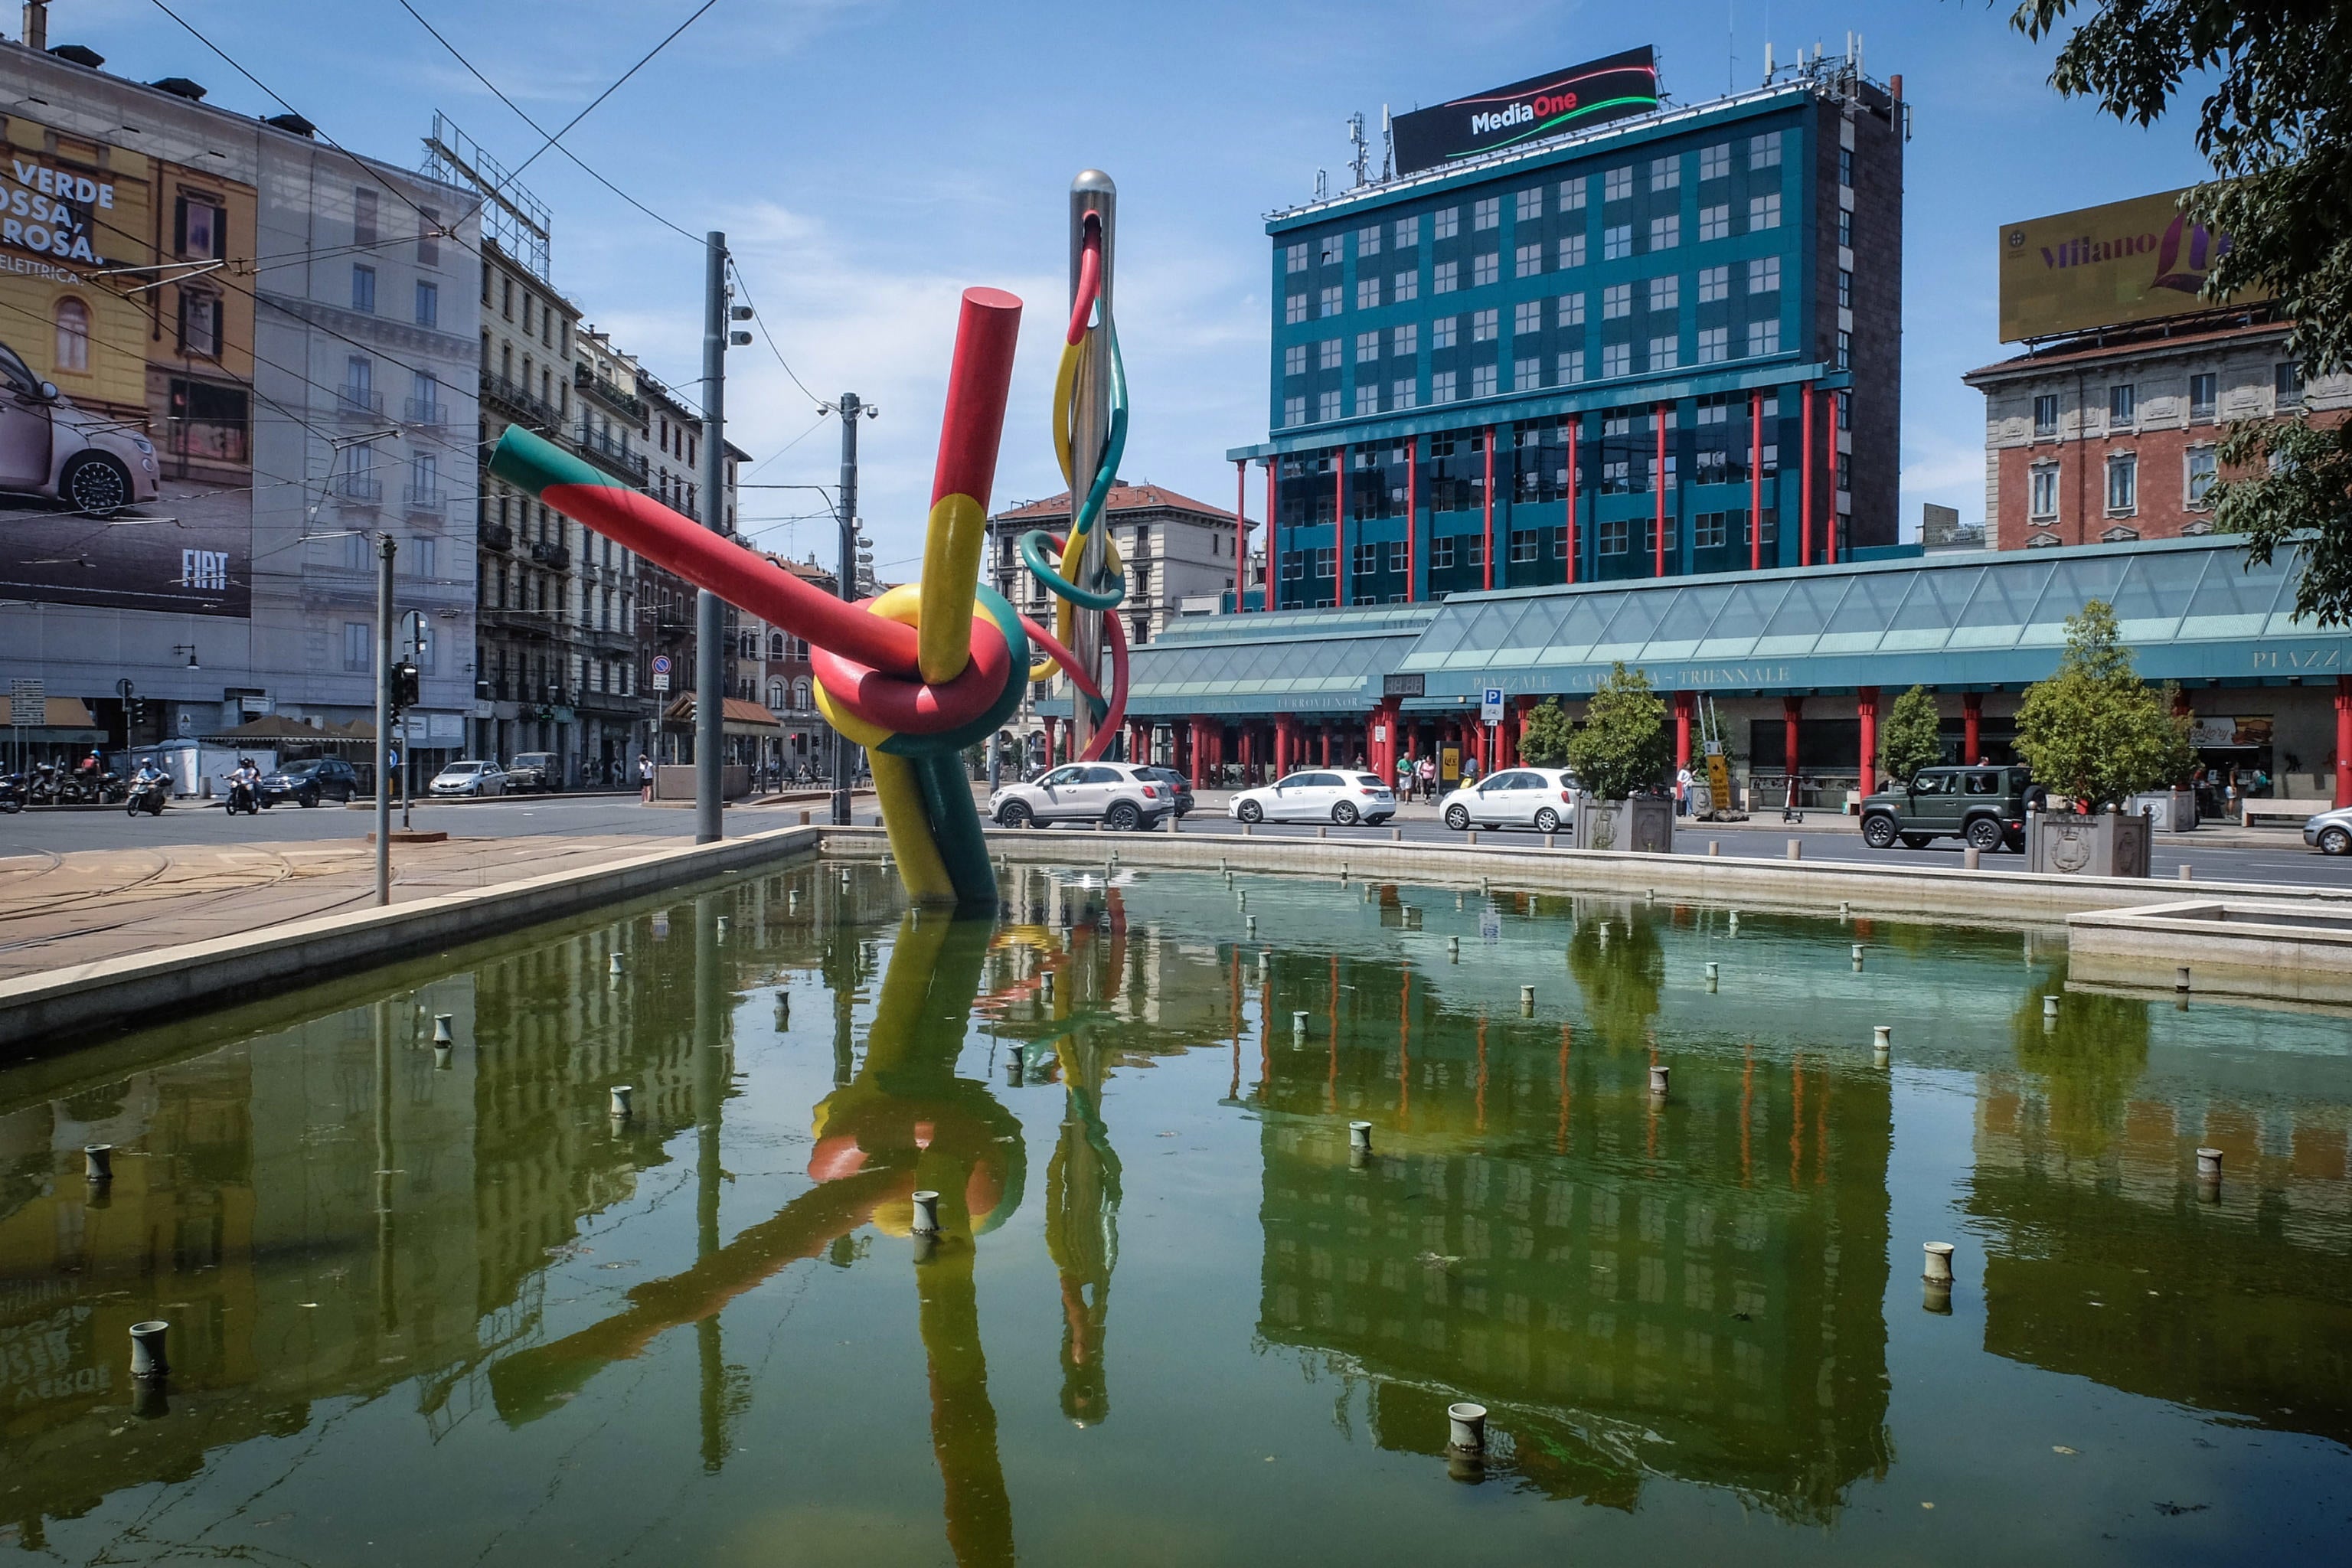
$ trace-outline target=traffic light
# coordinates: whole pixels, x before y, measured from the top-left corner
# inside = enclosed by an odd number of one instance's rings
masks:
[[[393,668],[392,706],[397,711],[417,705],[420,700],[420,672],[417,665],[412,661],[404,661]]]

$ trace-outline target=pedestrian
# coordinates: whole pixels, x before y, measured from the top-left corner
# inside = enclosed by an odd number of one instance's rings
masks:
[[[1687,816],[1690,811],[1690,798],[1693,778],[1691,770],[1686,763],[1678,768],[1675,778],[1675,816]]]
[[[649,805],[653,795],[655,771],[649,756],[642,751],[637,760],[637,767],[642,804]]]
[[[1396,766],[1395,782],[1396,791],[1401,803],[1410,803],[1412,798],[1412,787],[1415,775],[1412,760],[1409,757],[1401,757]]]
[[[1464,786],[1468,787],[1475,782],[1480,771],[1478,754],[1474,751],[1464,755],[1460,769],[1460,778]]]
[[[1423,754],[1417,765],[1417,781],[1422,797],[1426,800],[1434,800],[1436,793],[1436,763],[1433,755]]]

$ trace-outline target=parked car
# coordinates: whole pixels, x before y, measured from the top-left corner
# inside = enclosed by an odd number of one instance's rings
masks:
[[[1138,771],[1143,776],[1165,786],[1171,791],[1175,800],[1175,815],[1180,819],[1194,809],[1196,802],[1190,782],[1184,775],[1172,769],[1152,765],[1139,765]]]
[[[358,773],[352,764],[338,758],[313,758],[289,762],[261,778],[256,789],[262,806],[272,806],[282,801],[293,801],[305,807],[317,807],[324,798],[347,803],[361,792]]]
[[[37,378],[13,349],[0,342],[0,490],[33,493],[94,518],[110,518],[126,506],[156,499],[158,472],[153,444],[119,420],[79,408],[52,384]]]
[[[2307,819],[2303,829],[2304,841],[2330,856],[2352,855],[2352,806],[2345,806],[2316,814]]]
[[[1920,848],[1937,837],[1958,837],[1979,851],[2023,849],[2026,813],[2037,795],[2028,769],[2016,766],[1932,766],[1918,770],[1907,783],[1896,784],[1873,793],[1860,804],[1862,834],[1865,844],[1883,850],[1899,841],[1906,847]]]
[[[459,760],[447,764],[428,784],[428,794],[437,796],[480,796],[501,795],[507,792],[508,775],[496,761]]]
[[[518,753],[505,770],[506,788],[511,792],[533,791],[551,793],[562,788],[563,767],[559,754],[548,752]]]
[[[1440,814],[1448,826],[1461,832],[1475,827],[1526,827],[1548,834],[1558,831],[1570,818],[1574,795],[1582,786],[1573,771],[1557,768],[1513,767],[1454,790],[1440,800]]]
[[[1265,821],[1315,821],[1347,825],[1385,822],[1396,813],[1396,799],[1388,784],[1370,773],[1335,769],[1309,769],[1286,775],[1272,784],[1236,793],[1229,802],[1228,815],[1248,825]]]
[[[1129,764],[1097,762],[1068,764],[1050,770],[1034,781],[1005,784],[990,798],[990,816],[1002,826],[1012,827],[1054,823],[1095,822],[1117,830],[1149,830],[1173,813],[1176,798],[1169,786],[1149,776],[1144,769]]]

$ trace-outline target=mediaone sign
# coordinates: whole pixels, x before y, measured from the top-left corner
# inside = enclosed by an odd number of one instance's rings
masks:
[[[1448,162],[1655,110],[1659,104],[1654,50],[1646,46],[1396,117],[1391,121],[1398,174],[1410,174]]]
[[[2000,243],[1999,284],[2000,331],[2002,341],[2019,341],[2184,314],[2220,307],[2200,293],[2210,270],[2231,247],[2231,237],[2193,223],[2179,208],[2184,191],[2177,190],[2003,226]],[[2265,290],[2248,290],[2233,297],[2239,302],[2268,297]]]

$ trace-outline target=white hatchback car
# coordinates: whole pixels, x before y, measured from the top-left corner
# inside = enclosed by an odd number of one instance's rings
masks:
[[[429,782],[428,793],[437,796],[473,796],[503,795],[507,776],[498,763],[492,761],[461,760],[450,763]]]
[[[1228,815],[1248,824],[1267,821],[1314,821],[1347,825],[1384,822],[1395,814],[1396,803],[1391,788],[1371,773],[1329,769],[1314,769],[1290,773],[1269,785],[1237,793],[1229,803]]]
[[[1581,786],[1573,771],[1555,768],[1516,767],[1501,770],[1474,784],[1455,789],[1441,801],[1441,816],[1447,826],[1460,832],[1474,827],[1526,827],[1549,834],[1557,831],[1570,820],[1574,795]]]

